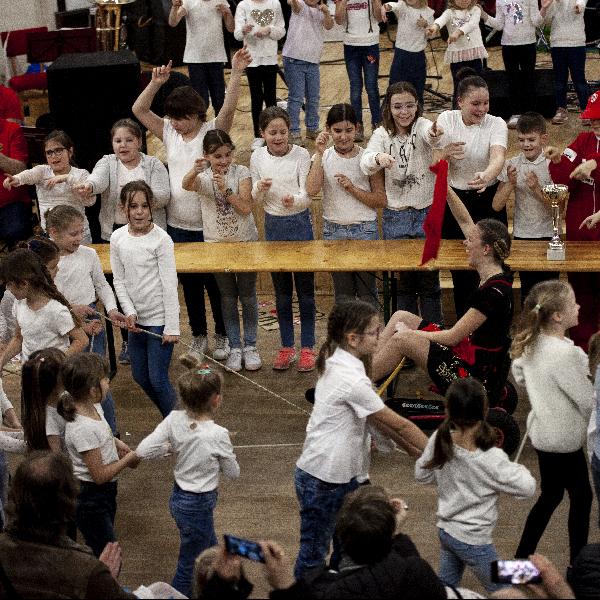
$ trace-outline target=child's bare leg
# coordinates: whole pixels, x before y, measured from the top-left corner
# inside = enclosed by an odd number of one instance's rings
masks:
[[[396,332],[396,325],[399,323],[403,323],[410,329],[416,330],[422,320],[419,316],[409,312],[400,310],[393,314],[380,335],[379,342],[380,346],[386,343]]]
[[[372,372],[373,379],[377,380],[392,372],[404,356],[411,358],[417,366],[426,371],[430,344],[429,340],[420,335],[415,330],[405,330],[400,332],[394,332],[392,336],[385,341],[381,340],[373,359]]]

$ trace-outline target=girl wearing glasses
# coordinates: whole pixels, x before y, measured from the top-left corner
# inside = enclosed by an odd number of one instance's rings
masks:
[[[436,146],[443,131],[429,120],[421,116],[422,108],[418,101],[418,95],[413,85],[407,82],[397,82],[388,88],[383,105],[383,125],[377,129],[371,138],[360,162],[361,169],[367,175],[372,175],[383,168],[385,176],[385,188],[387,196],[387,205],[383,211],[382,226],[384,239],[411,239],[424,237],[423,224],[432,202],[435,177],[429,169],[432,159],[432,146]],[[398,308],[421,316],[428,321],[441,324],[443,320],[441,307],[439,275],[438,271],[400,272],[398,290]]]
[[[93,205],[96,199],[94,195],[79,196],[74,190],[90,176],[87,170],[78,168],[73,165],[74,145],[70,137],[63,131],[55,130],[46,137],[44,145],[47,164],[37,165],[16,175],[8,175],[3,184],[6,189],[23,185],[35,185],[37,195],[41,226],[45,229],[45,212],[58,205],[72,205],[80,211],[84,219],[84,233],[83,244],[91,244],[91,235],[88,222],[85,216],[84,207]]]

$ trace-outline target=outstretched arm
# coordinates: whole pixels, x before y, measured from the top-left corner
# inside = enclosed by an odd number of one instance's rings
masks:
[[[448,188],[448,194],[447,198],[448,206],[459,225],[466,238],[474,225],[474,223],[470,214],[461,200],[455,192],[450,188]]]
[[[164,120],[151,110],[151,105],[154,98],[161,86],[169,80],[171,70],[172,60],[168,64],[153,68],[151,81],[137,98],[132,107],[132,112],[146,128],[162,141],[163,139]]]
[[[227,87],[224,103],[216,118],[215,124],[216,128],[229,132],[232,126],[239,95],[241,77],[246,67],[251,63],[252,59],[249,50],[244,47],[236,52],[232,58],[232,68],[228,86]]]

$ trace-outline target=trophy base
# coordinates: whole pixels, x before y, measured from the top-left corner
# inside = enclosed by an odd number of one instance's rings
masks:
[[[565,261],[565,247],[563,246],[558,248],[554,247],[549,247],[547,250],[547,260],[560,261]]]

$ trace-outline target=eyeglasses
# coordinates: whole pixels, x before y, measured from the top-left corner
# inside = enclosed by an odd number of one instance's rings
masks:
[[[399,111],[412,111],[417,109],[418,105],[418,104],[414,102],[410,102],[408,103],[399,103],[393,104],[391,108],[394,110]]]
[[[63,153],[66,149],[67,148],[61,147],[59,148],[51,149],[45,151],[46,156],[50,157],[57,156]]]
[[[378,337],[380,334],[382,330],[382,326],[380,325],[375,328],[371,330],[367,330],[363,332],[362,336],[374,336]]]

